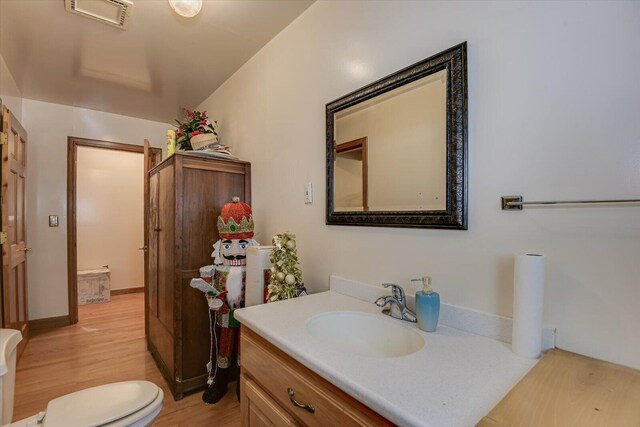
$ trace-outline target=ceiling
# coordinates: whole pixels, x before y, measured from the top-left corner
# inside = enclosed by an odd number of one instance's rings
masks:
[[[0,0],[0,51],[24,98],[76,106],[130,116],[171,123],[177,117],[181,107],[195,108],[270,40],[312,4],[314,0],[205,0],[200,14],[193,18],[183,18],[173,12],[167,0],[134,0],[133,12],[127,30],[122,30],[65,11],[64,0]]]

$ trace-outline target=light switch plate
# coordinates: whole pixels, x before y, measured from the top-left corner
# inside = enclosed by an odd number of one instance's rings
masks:
[[[312,183],[310,182],[305,185],[305,204],[312,204],[313,202],[313,190]]]
[[[49,227],[57,227],[59,226],[58,215],[49,215]]]

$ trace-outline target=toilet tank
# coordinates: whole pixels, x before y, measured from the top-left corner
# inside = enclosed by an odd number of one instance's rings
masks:
[[[4,426],[10,423],[12,419],[13,413],[14,392],[16,368],[17,346],[22,339],[20,331],[9,329],[0,329],[0,400],[1,406],[0,425]]]

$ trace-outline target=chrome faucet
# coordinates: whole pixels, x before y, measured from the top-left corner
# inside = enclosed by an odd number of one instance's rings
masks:
[[[391,287],[392,291],[392,295],[379,297],[375,302],[376,306],[383,307],[388,306],[381,312],[394,318],[416,323],[417,321],[416,314],[406,307],[406,302],[403,288],[397,285],[389,283],[383,283],[382,286],[386,288]]]

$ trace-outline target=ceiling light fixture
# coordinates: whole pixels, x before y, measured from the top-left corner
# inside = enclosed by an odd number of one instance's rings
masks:
[[[200,11],[202,7],[202,0],[168,0],[171,7],[176,13],[184,17],[190,18],[196,16]]]

